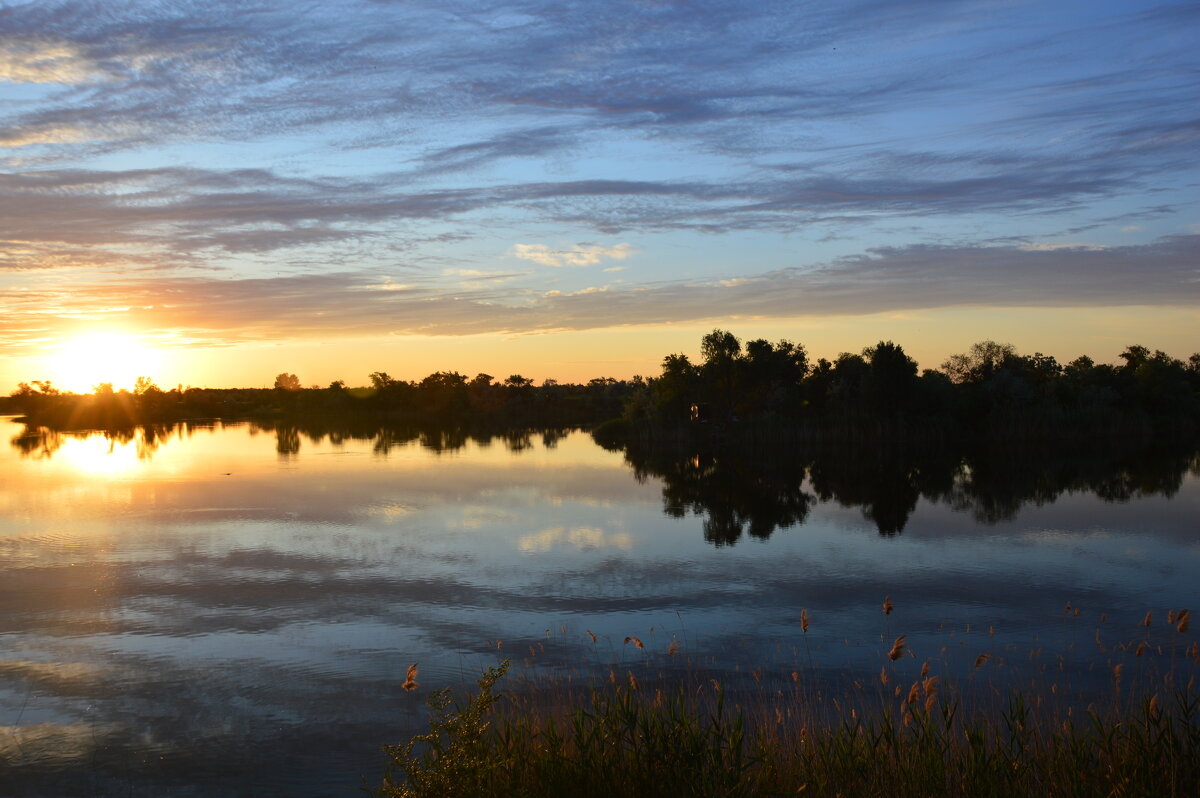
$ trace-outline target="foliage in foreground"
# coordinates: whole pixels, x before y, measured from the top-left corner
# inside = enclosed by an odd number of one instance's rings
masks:
[[[875,711],[848,711],[838,719],[819,721],[801,712],[786,722],[777,707],[731,707],[722,688],[699,692],[678,688],[672,695],[639,690],[636,682],[597,689],[563,712],[519,711],[494,689],[509,663],[484,672],[476,694],[456,703],[446,689],[431,696],[432,729],[405,744],[384,749],[392,761],[377,796],[748,796],[765,795],[914,796],[1192,796],[1200,794],[1200,700],[1191,689],[1176,689],[1171,700],[1161,702],[1156,694],[1112,711],[1090,710],[1073,718],[1048,710],[1042,702],[1013,691],[999,710],[966,716],[959,699],[939,693],[937,678],[916,683],[896,708],[885,699]]]

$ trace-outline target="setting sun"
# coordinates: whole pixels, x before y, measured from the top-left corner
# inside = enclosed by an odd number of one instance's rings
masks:
[[[138,376],[152,376],[159,363],[159,354],[141,343],[135,335],[112,332],[102,332],[77,336],[66,341],[51,356],[55,383],[64,389],[77,392],[88,392],[101,383],[111,382],[114,389],[132,389]]]

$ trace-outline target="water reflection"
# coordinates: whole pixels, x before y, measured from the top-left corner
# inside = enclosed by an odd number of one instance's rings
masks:
[[[151,458],[159,447],[174,438],[189,436],[198,429],[220,429],[220,422],[205,421],[201,422],[180,422],[164,424],[149,424],[96,431],[62,431],[28,424],[10,439],[11,446],[24,457],[35,459],[48,459],[56,455],[65,445],[80,441],[104,442],[110,453],[131,443],[136,443],[136,454],[139,459]]]
[[[870,642],[905,633],[913,650],[932,655],[948,644],[969,663],[983,649],[1021,669],[1028,651],[1061,634],[1064,602],[1084,607],[1088,625],[1107,612],[1105,639],[1119,640],[1148,610],[1189,605],[1200,568],[1195,522],[1200,506],[1196,452],[1136,450],[1058,454],[858,449],[767,453],[724,449],[609,452],[578,431],[337,427],[281,423],[144,427],[107,434],[59,434],[1,421],[0,473],[0,793],[80,795],[337,795],[378,774],[380,744],[399,740],[418,723],[424,694],[401,690],[405,667],[418,660],[428,689],[456,682],[505,656],[574,672],[664,664],[668,641],[681,638],[687,655],[727,673],[765,667],[791,673],[801,607],[815,619],[806,639],[821,666],[860,679],[879,673],[879,655]],[[1085,671],[1094,658],[1079,645],[1064,666]],[[646,641],[645,653],[620,644],[631,633]],[[885,619],[878,610],[886,593],[898,609]]]
[[[765,446],[688,447],[675,444],[658,446],[631,445],[624,453],[639,480],[661,479],[664,512],[679,518],[690,512],[703,518],[704,539],[717,546],[733,545],[745,534],[757,539],[768,539],[774,531],[803,524],[815,502],[835,502],[844,507],[859,509],[884,537],[901,534],[921,499],[948,506],[986,525],[1015,519],[1023,507],[1048,505],[1065,493],[1088,492],[1107,502],[1124,502],[1137,497],[1176,495],[1186,474],[1200,474],[1200,457],[1194,444],[1039,448],[1013,446],[1004,448],[898,447],[879,444],[802,449]]]
[[[247,428],[251,435],[269,434],[274,436],[276,453],[285,460],[299,454],[305,439],[311,444],[329,443],[337,447],[353,441],[370,442],[374,453],[386,457],[395,449],[417,444],[423,449],[439,454],[458,452],[471,442],[485,448],[498,440],[507,451],[516,453],[533,448],[535,437],[540,439],[542,447],[552,450],[573,428],[504,428],[449,426],[383,426],[368,421],[357,425],[319,421],[302,424],[291,421],[261,421],[239,422],[235,426]],[[196,430],[221,430],[221,422],[206,421],[142,425],[101,430],[63,431],[28,424],[10,439],[11,445],[21,456],[36,459],[52,457],[71,441],[105,441],[111,454],[119,446],[136,443],[138,458],[149,458],[162,445],[174,438],[189,436]],[[74,450],[72,459],[78,456],[79,450]]]
[[[953,447],[949,446],[901,447],[878,444],[813,448],[662,445],[630,445],[623,454],[638,481],[662,480],[663,512],[672,517],[701,516],[704,539],[718,547],[733,545],[744,535],[765,541],[776,531],[802,525],[816,502],[858,508],[884,537],[901,534],[921,500],[943,504],[986,525],[1015,519],[1023,507],[1051,504],[1063,493],[1090,493],[1107,502],[1125,502],[1138,497],[1176,495],[1188,473],[1200,474],[1200,453],[1194,443],[1176,441],[1173,445],[1136,443],[1083,447]],[[535,448],[536,437],[544,450],[553,450],[570,430],[505,428],[357,426],[260,421],[248,424],[251,435],[273,434],[277,454],[283,461],[299,455],[303,439],[314,445],[327,441],[336,448],[353,441],[369,443],[375,456],[387,457],[395,450],[415,445],[436,455],[459,452],[470,443],[484,450],[497,441],[505,451],[516,454]],[[149,459],[161,445],[201,429],[219,429],[221,425],[181,423],[143,426],[99,432],[61,432],[28,425],[11,439],[12,447],[29,459],[51,458],[66,446],[71,460],[84,472],[119,468],[116,447],[135,442],[137,459]]]

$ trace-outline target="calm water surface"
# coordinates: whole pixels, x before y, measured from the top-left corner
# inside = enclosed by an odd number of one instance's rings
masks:
[[[470,681],[482,666],[509,656],[541,672],[671,667],[666,648],[675,639],[694,663],[732,674],[756,668],[789,673],[799,658],[833,674],[876,674],[881,651],[901,632],[918,655],[971,658],[986,650],[1017,673],[1029,648],[1076,634],[1087,640],[1103,612],[1116,639],[1148,610],[1198,605],[1200,489],[1195,456],[1115,461],[1096,473],[1010,466],[1002,490],[984,486],[979,463],[945,472],[909,464],[893,475],[817,464],[763,476],[761,464],[714,461],[646,462],[601,449],[584,433],[465,439],[309,435],[246,425],[181,427],[126,435],[33,435],[9,418],[0,423],[0,795],[347,795],[380,777],[380,744],[402,740],[420,726],[427,689]],[[1077,634],[1062,611],[1068,600],[1092,618]],[[421,690],[400,691],[406,667],[419,661]],[[804,649],[798,627],[802,607],[814,620]],[[886,619],[878,607],[887,593],[898,609]],[[621,643],[629,634],[645,640],[644,652]]]

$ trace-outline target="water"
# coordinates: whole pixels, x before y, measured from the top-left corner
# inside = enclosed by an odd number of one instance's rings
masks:
[[[121,436],[35,434],[0,418],[0,507],[0,795],[347,795],[380,777],[380,745],[400,741],[420,727],[427,689],[470,681],[481,667],[508,657],[537,672],[661,671],[686,658],[718,673],[789,672],[798,665],[852,679],[875,673],[894,635],[905,634],[914,653],[953,666],[986,651],[1018,676],[1031,648],[1054,643],[1083,648],[1098,625],[1110,644],[1135,637],[1142,614],[1198,604],[1200,489],[1195,452],[1098,455],[1072,459],[864,457],[859,453],[781,461],[707,453],[683,456],[605,451],[584,433],[457,436],[258,428],[252,425],[163,427]],[[401,691],[405,669],[419,662],[421,690]],[[802,608],[813,618],[807,641],[798,628]],[[885,594],[897,605],[891,617],[879,612]],[[1067,601],[1083,609],[1081,620],[1062,611]],[[643,651],[621,642],[631,634],[646,643]],[[672,640],[679,640],[684,657],[666,656]]]

